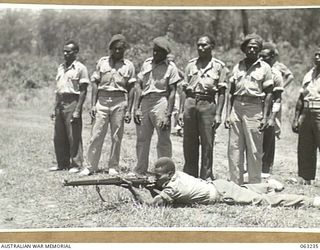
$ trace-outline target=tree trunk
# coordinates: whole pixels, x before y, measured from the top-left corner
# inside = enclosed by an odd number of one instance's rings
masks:
[[[249,25],[248,16],[246,10],[241,10],[241,17],[242,21],[243,31],[244,36],[246,36],[249,32]]]

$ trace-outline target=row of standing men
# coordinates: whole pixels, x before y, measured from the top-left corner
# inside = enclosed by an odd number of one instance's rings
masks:
[[[279,132],[277,118],[281,110],[281,94],[284,88],[293,78],[292,73],[282,64],[276,61],[277,50],[274,44],[263,41],[261,37],[255,34],[248,34],[241,44],[241,51],[246,55],[230,72],[223,62],[213,57],[212,52],[215,45],[214,39],[209,35],[202,35],[197,42],[198,57],[189,61],[184,74],[177,68],[172,59],[170,42],[164,37],[158,37],[153,40],[153,56],[145,60],[137,76],[132,62],[123,57],[128,43],[122,34],[112,36],[108,46],[110,54],[98,60],[94,73],[89,77],[86,67],[77,60],[78,44],[71,40],[64,45],[64,63],[59,66],[57,75],[56,98],[53,116],[55,120],[54,145],[58,165],[49,169],[53,171],[65,169],[75,173],[80,171],[83,166],[82,131],[82,107],[85,100],[88,84],[92,83],[91,115],[94,120],[87,155],[87,163],[79,175],[89,175],[99,171],[98,166],[105,137],[110,123],[111,143],[108,171],[111,176],[119,173],[120,150],[124,127],[124,122],[130,123],[132,116],[136,125],[137,141],[136,146],[137,164],[132,173],[142,175],[148,172],[150,144],[154,130],[158,133],[157,152],[158,157],[172,157],[172,146],[170,138],[171,122],[177,88],[179,89],[180,102],[178,116],[179,124],[183,126],[184,172],[203,179],[214,179],[212,169],[215,132],[222,122],[221,116],[227,91],[227,98],[225,127],[229,129],[228,155],[230,175],[230,180],[242,185],[247,170],[249,183],[260,183],[262,173],[270,173],[273,164],[275,145],[275,137]],[[304,79],[293,125],[293,132],[299,132],[298,173],[306,182],[315,178],[316,159],[311,165],[309,160],[299,155],[306,152],[300,144],[310,143],[311,137],[307,140],[299,135],[308,133],[303,124],[306,110],[314,111],[313,106],[316,98],[313,93],[318,74],[309,72]],[[201,143],[201,163],[199,172],[199,147]],[[313,143],[317,149],[319,139]],[[317,63],[315,58],[315,66],[312,71],[316,71]],[[312,157],[316,157],[316,151]]]

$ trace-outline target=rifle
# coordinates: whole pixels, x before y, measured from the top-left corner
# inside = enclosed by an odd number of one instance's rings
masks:
[[[103,179],[94,179],[80,180],[72,181],[64,180],[63,186],[71,186],[75,187],[80,186],[95,186],[98,194],[100,198],[105,203],[105,199],[101,196],[99,185],[114,185],[119,186],[130,183],[132,186],[137,188],[150,186],[152,190],[153,189],[161,190],[156,184],[154,178],[150,177],[124,177],[116,176],[118,177],[114,177]]]

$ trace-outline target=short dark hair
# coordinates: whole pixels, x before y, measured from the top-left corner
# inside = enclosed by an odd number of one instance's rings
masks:
[[[199,36],[197,41],[201,38],[205,37],[209,38],[210,42],[210,43],[213,49],[215,46],[215,40],[213,36],[209,34],[204,34],[200,36]]]
[[[158,159],[155,163],[155,169],[160,168],[164,169],[167,173],[170,172],[175,172],[175,165],[172,159],[168,157],[162,157]]]
[[[64,44],[66,45],[70,45],[71,44],[74,46],[74,50],[78,52],[79,52],[79,46],[77,42],[73,40],[69,40]]]

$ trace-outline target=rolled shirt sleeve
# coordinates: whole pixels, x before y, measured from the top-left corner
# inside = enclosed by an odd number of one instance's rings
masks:
[[[88,84],[90,83],[89,76],[87,68],[83,65],[80,69],[79,79],[79,83],[80,85],[83,84]]]
[[[168,80],[169,85],[175,84],[182,79],[180,78],[178,69],[174,63],[170,62],[171,69],[168,73],[167,78],[168,76],[169,82]]]
[[[273,78],[274,85],[273,90],[273,92],[278,91],[282,92],[284,91],[283,84],[283,79],[281,75],[281,72],[276,69],[272,68]]]
[[[163,200],[168,203],[171,204],[174,202],[175,198],[176,197],[178,192],[172,187],[167,187],[161,191],[159,195],[160,195]]]
[[[128,78],[129,76],[128,81],[129,84],[135,83],[137,79],[136,78],[135,72],[135,68],[133,64],[131,63],[130,67],[129,65]]]
[[[228,87],[227,80],[227,75],[229,72],[229,71],[226,67],[222,67],[220,73],[219,81],[218,83],[218,87],[217,85],[218,89],[228,88],[226,87]]]
[[[273,86],[273,81],[272,72],[270,67],[266,67],[265,71],[265,75],[264,80],[262,84],[262,88],[265,89],[271,86]]]

